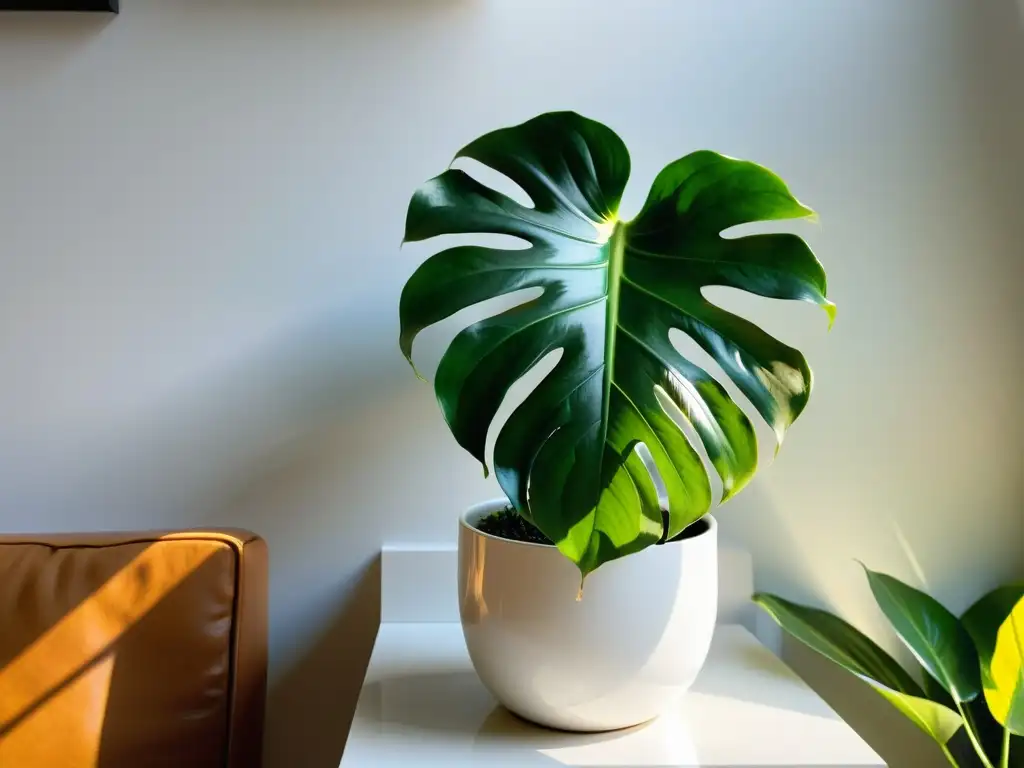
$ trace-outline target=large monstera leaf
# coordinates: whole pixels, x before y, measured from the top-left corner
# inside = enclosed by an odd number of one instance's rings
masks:
[[[768,297],[812,301],[831,311],[823,269],[804,241],[794,234],[763,234],[724,239],[722,230],[750,222],[812,216],[775,174],[756,164],[703,150],[668,165],[656,178],[640,214],[632,222],[619,219],[618,209],[631,167],[627,148],[610,128],[571,112],[558,112],[486,134],[462,149],[456,157],[472,158],[515,181],[534,203],[526,207],[454,167],[425,183],[412,197],[407,215],[405,241],[419,241],[443,235],[485,233],[515,236],[529,244],[524,250],[462,245],[433,254],[408,280],[400,301],[401,348],[410,362],[414,338],[423,329],[473,304],[526,288],[542,289],[538,297],[471,325],[456,336],[441,359],[435,378],[436,397],[454,437],[486,467],[485,445],[488,429],[509,388],[550,352],[562,350],[556,365],[514,411],[497,435],[493,457],[497,479],[515,508],[552,540],[586,575],[604,563],[675,535],[710,510],[713,495],[706,468],[675,419],[692,424],[724,486],[723,501],[738,492],[756,471],[757,447],[752,423],[717,380],[680,354],[668,338],[672,327],[684,332],[713,358],[781,439],[808,402],[813,376],[803,356],[747,321],[709,302],[701,293],[705,286],[730,286]],[[655,485],[635,447],[645,444],[668,493],[667,532]]]

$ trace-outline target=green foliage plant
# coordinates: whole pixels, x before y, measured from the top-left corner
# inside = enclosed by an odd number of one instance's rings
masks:
[[[532,288],[540,295],[465,327],[448,345],[437,368],[433,389],[453,437],[489,471],[484,449],[489,427],[510,388],[549,354],[560,351],[557,362],[499,429],[493,454],[495,476],[516,512],[542,532],[585,576],[602,564],[672,538],[710,511],[713,500],[709,472],[680,425],[686,424],[699,439],[723,486],[722,503],[736,495],[755,475],[758,454],[753,423],[719,381],[681,353],[669,339],[672,328],[686,335],[709,355],[774,433],[778,444],[809,402],[813,375],[803,355],[749,321],[708,301],[703,289],[723,285],[765,297],[815,303],[833,319],[823,267],[801,236],[780,232],[734,236],[725,232],[739,225],[813,217],[813,211],[798,200],[779,177],[763,166],[702,149],[668,164],[654,180],[640,213],[629,221],[620,217],[620,204],[631,169],[625,143],[607,126],[573,112],[552,112],[481,136],[456,152],[507,177],[530,198],[525,205],[451,166],[416,190],[407,209],[404,243],[451,235],[505,235],[523,242],[523,249],[459,243],[431,255],[409,277],[400,298],[400,348],[411,364],[413,341],[422,330],[478,303]],[[636,447],[646,446],[667,495],[666,522],[656,485]]]
[[[787,633],[866,682],[936,742],[950,763],[960,768],[972,765],[1010,767],[1011,748],[1024,734],[1024,583],[1007,585],[984,595],[959,618],[932,597],[886,574],[864,569],[876,602],[898,636],[919,663],[919,674],[911,675],[879,645],[844,620],[824,610],[794,603],[772,594],[758,592],[754,599]],[[965,757],[957,757],[950,746],[952,738],[962,733],[971,746]],[[1015,753],[1024,759],[1024,748],[1017,743]]]

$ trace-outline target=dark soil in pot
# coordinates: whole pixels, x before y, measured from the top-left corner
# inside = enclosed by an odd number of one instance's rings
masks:
[[[482,532],[501,538],[517,541],[547,545],[554,545],[551,540],[509,506],[485,516],[476,524],[476,528]],[[708,522],[702,519],[691,524],[673,538],[666,541],[665,534],[658,543],[661,544],[679,541],[700,535],[708,529]],[[668,523],[668,511],[662,510],[663,521],[666,531]]]
[[[479,531],[495,536],[516,541],[548,545],[554,545],[543,533],[517,513],[512,507],[507,507],[490,514],[479,521],[476,526]]]
[[[669,514],[667,510],[662,510],[663,525],[664,529],[662,540],[658,542],[659,544],[672,543],[695,537],[706,532],[709,528],[709,524],[706,519],[701,518],[690,524],[675,536],[670,539],[666,539],[669,521]]]

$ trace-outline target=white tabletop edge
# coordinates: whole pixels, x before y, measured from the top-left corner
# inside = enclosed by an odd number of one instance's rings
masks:
[[[458,622],[383,622],[380,627],[340,768],[431,766],[458,768],[501,766],[688,768],[694,766],[844,768],[884,768],[885,763],[825,702],[745,628],[738,625],[719,625],[705,669],[678,707],[648,725],[611,734],[565,734],[528,725],[500,708],[475,676]]]

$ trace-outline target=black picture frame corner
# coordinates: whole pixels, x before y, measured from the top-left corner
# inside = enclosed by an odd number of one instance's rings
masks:
[[[47,12],[51,11],[68,12],[104,12],[116,14],[120,12],[119,4],[120,0],[0,0],[0,11],[30,11]]]

